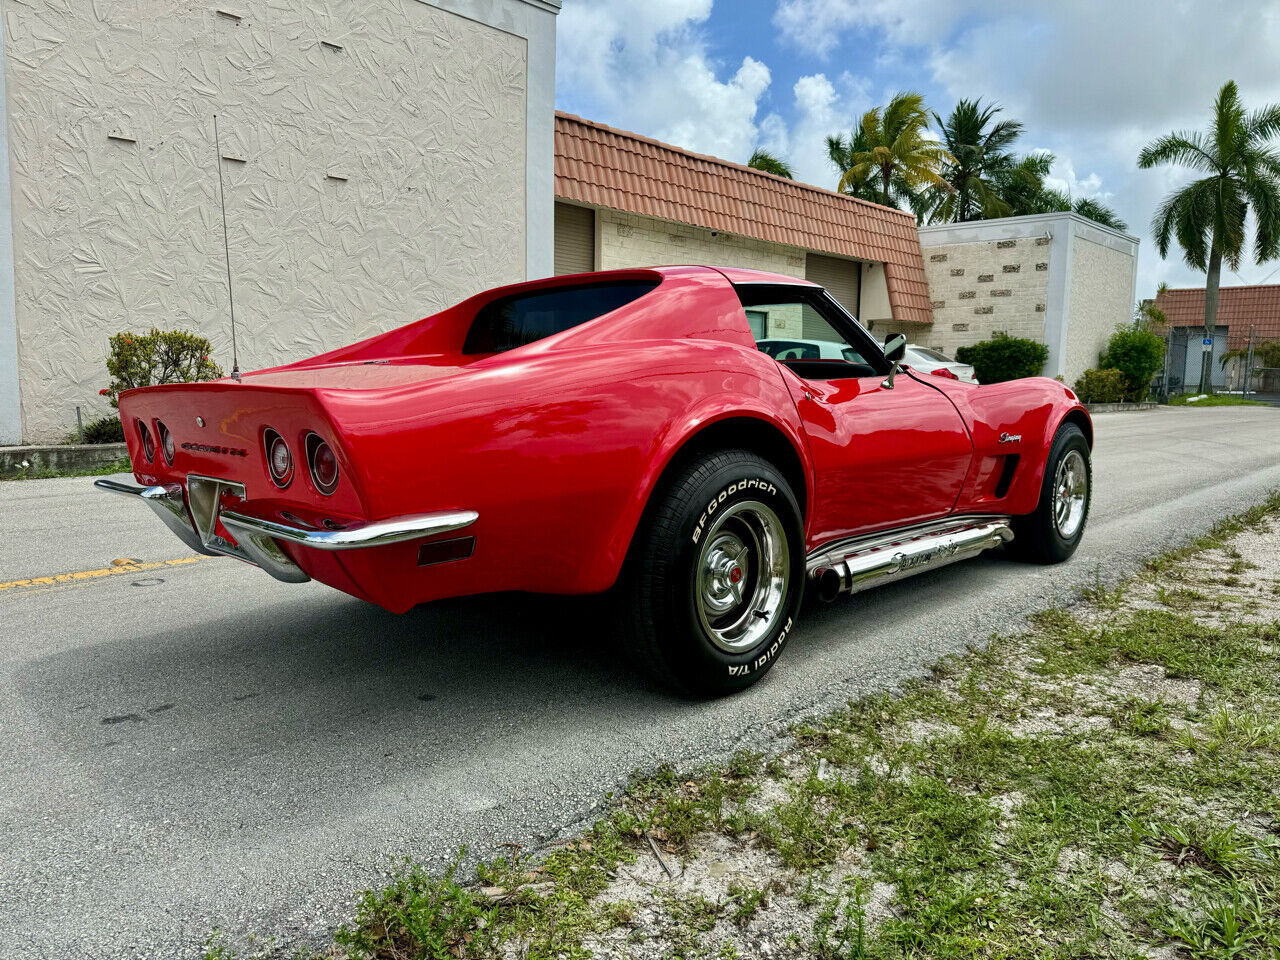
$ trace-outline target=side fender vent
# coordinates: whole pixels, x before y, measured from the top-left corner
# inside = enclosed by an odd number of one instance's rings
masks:
[[[1009,490],[1020,458],[1018,454],[1005,455],[1002,469],[993,494],[997,499],[1005,497]]]

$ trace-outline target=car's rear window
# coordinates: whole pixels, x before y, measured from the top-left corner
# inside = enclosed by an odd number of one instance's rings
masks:
[[[934,350],[922,347],[911,347],[911,351],[920,356],[932,361],[946,363],[954,362],[946,356]]]
[[[658,280],[635,280],[591,284],[512,295],[488,303],[478,311],[464,342],[463,352],[467,354],[497,353],[526,345],[589,321],[639,299],[658,285]]]

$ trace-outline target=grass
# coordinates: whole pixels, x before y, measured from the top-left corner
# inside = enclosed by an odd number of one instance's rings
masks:
[[[132,471],[128,457],[109,461],[82,469],[68,470],[39,467],[24,468],[15,473],[0,475],[0,481],[15,481],[20,480],[99,476]]]
[[[698,958],[772,956],[836,958],[1138,958],[1162,949],[1191,960],[1232,957],[1280,960],[1280,622],[1241,616],[1262,598],[1274,610],[1275,573],[1246,563],[1233,538],[1274,525],[1280,494],[1222,523],[1194,542],[1153,558],[1139,576],[1116,587],[1095,583],[1080,606],[1042,611],[1025,631],[935,663],[930,676],[798,726],[779,755],[740,753],[719,764],[683,773],[667,766],[634,779],[589,832],[537,859],[516,853],[482,864],[464,880],[457,865],[439,875],[406,861],[384,887],[362,894],[353,918],[319,957],[399,959],[460,957],[584,958],[589,956]],[[1230,595],[1214,577],[1239,562]],[[210,957],[230,957],[220,940]]]
[[[1198,394],[1183,394],[1169,397],[1168,404],[1172,406],[1214,407],[1223,406],[1267,406],[1263,402],[1246,398],[1242,396],[1227,394],[1210,394],[1201,399],[1194,402],[1189,402],[1192,397],[1199,396]]]

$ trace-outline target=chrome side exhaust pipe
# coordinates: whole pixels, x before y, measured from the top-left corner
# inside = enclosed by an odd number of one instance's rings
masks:
[[[806,565],[810,579],[814,581],[820,599],[829,603],[843,594],[854,593],[976,556],[982,552],[1012,540],[1014,535],[1009,517],[968,517],[951,519],[845,541],[819,549],[810,555]]]

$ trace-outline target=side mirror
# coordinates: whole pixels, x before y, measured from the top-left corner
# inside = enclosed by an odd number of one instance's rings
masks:
[[[886,337],[884,351],[886,358],[892,363],[896,365],[900,363],[905,354],[905,350],[907,345],[907,338],[902,334],[894,334]]]
[[[904,356],[907,343],[907,338],[902,334],[893,334],[886,337],[884,351],[886,359],[890,362],[891,368],[887,377],[882,384],[886,389],[893,389],[895,375]]]

